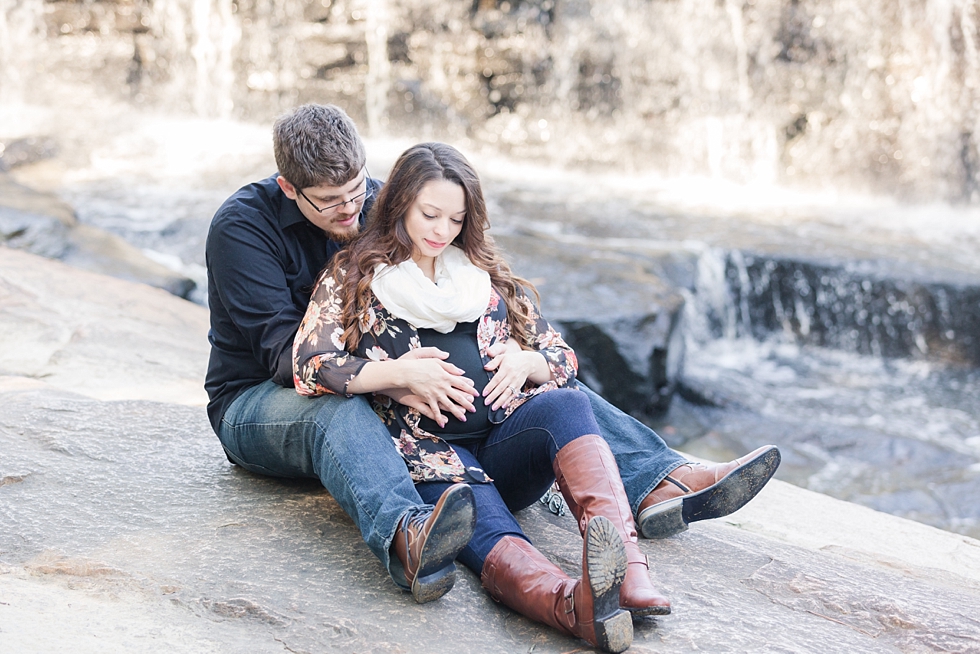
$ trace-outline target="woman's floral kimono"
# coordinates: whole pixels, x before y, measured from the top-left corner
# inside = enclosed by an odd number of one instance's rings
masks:
[[[360,325],[362,336],[355,353],[346,352],[342,339],[340,286],[333,277],[327,276],[317,285],[294,342],[293,363],[295,388],[302,395],[312,396],[328,393],[347,394],[348,385],[367,362],[397,358],[409,351],[421,347],[417,329],[405,321],[394,317],[374,298],[373,305]],[[385,395],[375,394],[373,404],[375,410],[388,427],[396,447],[407,463],[413,480],[417,482],[430,481],[485,483],[491,481],[482,469],[465,467],[447,441],[419,427],[421,415],[418,410],[397,403]],[[540,314],[538,308],[522,293],[519,300],[529,305],[528,344],[545,357],[555,380],[539,386],[527,382],[520,395],[506,407],[490,414],[491,423],[499,424],[519,406],[535,395],[559,387],[576,387],[577,361],[574,353],[557,332]],[[489,363],[488,351],[496,342],[506,342],[510,336],[506,306],[495,289],[491,289],[490,301],[478,325],[477,336],[479,351],[484,363]],[[486,385],[479,380],[474,380],[479,391]],[[494,373],[487,371],[488,381]]]

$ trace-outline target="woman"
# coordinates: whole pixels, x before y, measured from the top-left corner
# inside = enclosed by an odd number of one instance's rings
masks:
[[[542,317],[524,290],[534,287],[512,274],[487,235],[487,213],[478,177],[463,156],[449,145],[428,142],[408,149],[396,163],[375,204],[366,230],[320,278],[294,344],[294,374],[297,391],[305,395],[375,393],[375,407],[408,465],[422,499],[433,504],[451,484],[469,483],[476,499],[477,523],[473,537],[457,558],[480,576],[491,596],[521,613],[614,653],[627,649],[632,641],[632,619],[620,606],[640,614],[669,614],[669,603],[653,588],[645,567],[626,564],[644,559],[636,543],[635,525],[613,456],[601,437],[586,396],[575,388],[577,365],[574,353]],[[556,479],[584,534],[582,579],[571,579],[532,546],[511,513],[539,498]],[[408,404],[428,407],[427,417]]]

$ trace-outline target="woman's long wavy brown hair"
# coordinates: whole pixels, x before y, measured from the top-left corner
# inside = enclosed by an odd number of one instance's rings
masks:
[[[347,347],[353,352],[361,336],[359,322],[371,306],[373,296],[370,286],[377,263],[396,265],[411,258],[414,249],[404,224],[405,218],[424,186],[431,181],[446,180],[460,186],[465,194],[466,212],[461,231],[451,245],[462,249],[473,264],[489,273],[492,284],[505,302],[511,333],[524,348],[530,348],[526,326],[530,306],[519,299],[520,290],[525,289],[537,296],[537,291],[530,282],[514,275],[499,253],[492,239],[487,233],[489,222],[485,201],[478,175],[462,154],[451,146],[441,143],[423,143],[410,148],[399,157],[369,214],[366,229],[347,249],[338,254],[324,272],[341,281],[343,339]]]

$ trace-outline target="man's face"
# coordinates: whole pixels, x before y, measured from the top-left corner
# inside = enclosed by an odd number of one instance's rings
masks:
[[[285,195],[296,202],[303,216],[333,239],[340,242],[347,242],[357,235],[360,228],[358,218],[366,196],[367,182],[367,173],[366,168],[348,183],[338,187],[323,185],[299,189],[280,176],[277,180]]]

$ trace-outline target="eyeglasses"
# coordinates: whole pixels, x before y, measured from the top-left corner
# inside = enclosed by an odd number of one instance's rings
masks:
[[[362,192],[345,201],[324,207],[319,207],[300,189],[296,187],[297,193],[302,197],[318,212],[322,214],[329,212],[329,215],[339,213],[339,209],[351,203],[355,203],[368,199],[372,191],[367,188]],[[361,182],[365,184],[369,176],[369,172],[366,167],[364,169],[365,175]]]

